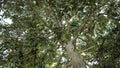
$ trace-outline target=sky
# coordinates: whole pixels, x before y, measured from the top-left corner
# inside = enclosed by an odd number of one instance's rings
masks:
[[[2,16],[4,12],[2,11],[0,11],[0,24],[12,24],[12,20],[9,18],[2,18],[1,14]]]

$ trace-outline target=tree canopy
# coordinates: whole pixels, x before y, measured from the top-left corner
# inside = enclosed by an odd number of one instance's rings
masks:
[[[86,67],[93,68],[120,68],[120,0],[0,0],[0,54],[0,67],[15,68],[88,68]],[[6,21],[3,21],[7,18],[8,18],[13,21],[12,22],[11,24],[6,23]]]

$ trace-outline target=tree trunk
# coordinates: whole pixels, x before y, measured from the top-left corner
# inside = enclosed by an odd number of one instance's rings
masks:
[[[81,58],[80,59],[79,55],[77,51],[75,51],[72,39],[71,41],[68,42],[66,46],[65,44],[66,48],[66,49],[70,58],[71,58],[71,62],[73,66],[73,68],[86,68],[85,64]]]

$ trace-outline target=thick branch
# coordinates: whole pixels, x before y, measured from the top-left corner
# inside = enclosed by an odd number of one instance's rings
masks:
[[[73,41],[72,40],[68,42],[66,46],[66,49],[70,58],[71,58],[71,62],[73,66],[73,68],[86,68],[85,64],[81,58],[80,59],[79,55],[77,51],[76,52],[73,45]]]

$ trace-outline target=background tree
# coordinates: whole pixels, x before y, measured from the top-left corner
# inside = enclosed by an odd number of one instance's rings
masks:
[[[3,12],[0,17],[1,18],[0,29],[0,41],[1,39],[0,48],[0,64],[2,67],[6,67],[13,68],[11,67],[26,68],[31,68],[29,67],[36,68],[67,68],[71,67],[76,68],[86,68],[86,66],[92,68],[107,68],[105,67],[114,68],[119,68],[120,66],[120,42],[119,44],[120,36],[120,5],[120,1],[118,0],[94,0],[96,1],[90,0],[75,0],[77,1],[71,0],[16,0],[8,0],[10,1],[5,0],[1,0],[0,2],[1,12]],[[4,18],[8,18],[12,20],[12,24],[5,24]]]

